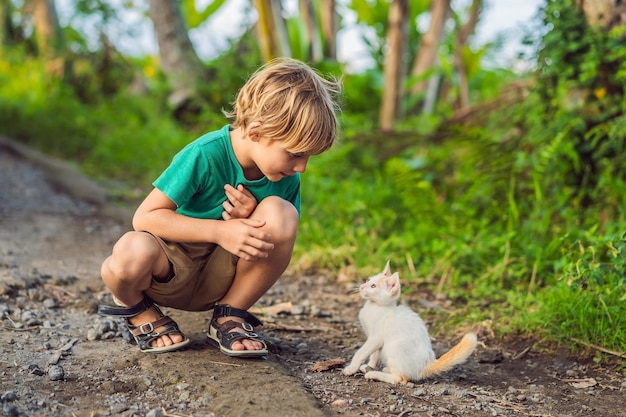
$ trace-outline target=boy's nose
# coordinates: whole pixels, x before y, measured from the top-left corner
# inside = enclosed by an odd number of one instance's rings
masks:
[[[309,159],[308,155],[307,157],[303,157],[299,159],[298,160],[295,165],[294,167],[294,171],[301,173],[303,173],[306,171],[306,167]]]

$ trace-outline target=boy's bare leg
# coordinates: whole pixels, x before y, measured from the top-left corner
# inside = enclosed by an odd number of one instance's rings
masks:
[[[278,197],[268,197],[259,204],[250,218],[254,219],[265,220],[266,224],[262,229],[271,235],[274,248],[270,253],[268,258],[258,260],[251,262],[239,259],[236,272],[232,285],[218,304],[227,304],[235,308],[247,310],[255,304],[274,284],[280,277],[290,262],[297,232],[299,218],[297,210],[292,204]],[[233,342],[232,350],[259,350],[264,347],[259,341],[245,340]],[[229,320],[242,321],[236,317],[225,317],[217,320],[219,324]]]
[[[149,288],[153,277],[164,277],[170,274],[170,266],[167,257],[154,237],[147,233],[141,232],[128,232],[120,238],[114,247],[112,255],[103,262],[101,269],[101,275],[105,284],[116,299],[126,306],[133,306],[139,303],[144,297],[143,291]],[[151,308],[129,319],[130,324],[136,326],[157,320],[160,316],[154,308]],[[161,347],[183,342],[183,335],[171,334],[162,336],[152,342],[150,346]]]

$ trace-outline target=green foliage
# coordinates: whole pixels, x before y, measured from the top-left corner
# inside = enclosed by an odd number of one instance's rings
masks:
[[[388,24],[388,18],[390,2],[385,0],[351,0],[348,7],[357,14],[357,23],[373,30],[376,39],[363,35],[362,40],[368,47],[370,54],[376,63],[376,68],[381,69],[384,67],[385,46]],[[407,32],[408,36],[406,49],[407,55],[407,63],[412,63],[415,57],[419,42],[421,38],[421,34],[417,29],[417,19],[419,15],[429,10],[430,0],[417,0],[409,2],[409,7],[407,19],[408,24],[408,28]]]
[[[0,133],[36,147],[48,153],[70,159],[82,165],[84,170],[97,178],[122,179],[145,185],[149,184],[169,162],[174,153],[190,140],[190,135],[169,118],[163,116],[166,112],[162,101],[149,97],[119,95],[87,105],[64,83],[56,77],[46,73],[44,62],[30,58],[19,52],[13,51],[4,55],[5,60],[0,61]],[[206,129],[219,126],[215,124],[207,124]]]
[[[197,28],[208,19],[223,6],[226,0],[215,0],[208,2],[204,8],[205,9],[197,10],[198,5],[195,0],[185,0],[181,2],[181,8],[189,29]]]
[[[377,120],[377,113],[380,106],[383,87],[383,78],[381,72],[376,70],[366,70],[365,72],[357,74],[346,74],[343,78],[344,92],[344,111],[354,116],[358,115],[371,120]]]
[[[299,16],[293,16],[285,20],[293,59],[294,58],[307,62],[311,61],[311,55],[309,49],[312,42],[307,37],[307,30],[305,21]]]
[[[219,115],[221,109],[229,109],[236,97],[237,93],[244,83],[249,77],[263,62],[257,43],[254,32],[249,31],[239,39],[230,42],[230,47],[219,56],[205,64],[211,76],[217,82],[210,82],[205,85],[203,89],[204,95],[212,105],[211,109],[199,119],[203,121],[203,117],[214,117],[210,114],[215,114]]]
[[[557,282],[528,300],[516,299],[521,311],[525,311],[517,321],[519,326],[542,336],[553,338],[556,334],[564,343],[574,340],[593,341],[623,351],[626,347],[626,318],[623,307],[626,300],[626,279],[624,279],[626,246],[623,236],[619,235],[596,236],[590,234],[581,239],[562,246],[561,250],[563,257],[561,261],[560,274]],[[530,300],[539,307],[536,312],[527,309]]]

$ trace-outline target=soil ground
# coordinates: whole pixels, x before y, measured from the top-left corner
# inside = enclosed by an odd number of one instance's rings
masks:
[[[121,324],[96,315],[97,304],[111,301],[99,277],[99,267],[118,237],[128,229],[129,214],[107,205],[106,193],[70,167],[0,139],[0,404],[2,416],[328,416],[508,416],[626,416],[626,384],[618,362],[598,365],[591,360],[592,353],[574,355],[564,350],[548,350],[533,340],[502,341],[481,330],[479,348],[467,363],[444,375],[402,386],[364,380],[363,376],[343,377],[340,362],[350,358],[364,338],[357,325],[357,314],[362,303],[352,289],[356,282],[340,282],[335,272],[314,272],[298,275],[288,272],[258,304],[272,348],[266,359],[246,360],[227,358],[207,342],[205,334],[210,314],[166,310],[193,341],[184,351],[160,355],[141,354],[135,346],[127,342]],[[432,342],[439,356],[460,338],[460,334]],[[425,307],[411,297],[407,303],[417,311]]]

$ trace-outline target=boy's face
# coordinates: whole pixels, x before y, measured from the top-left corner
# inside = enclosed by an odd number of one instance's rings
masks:
[[[254,161],[261,173],[271,181],[276,182],[286,177],[305,172],[310,155],[306,154],[294,154],[285,149],[281,141],[263,137],[259,137],[255,139],[256,151],[254,154]]]

